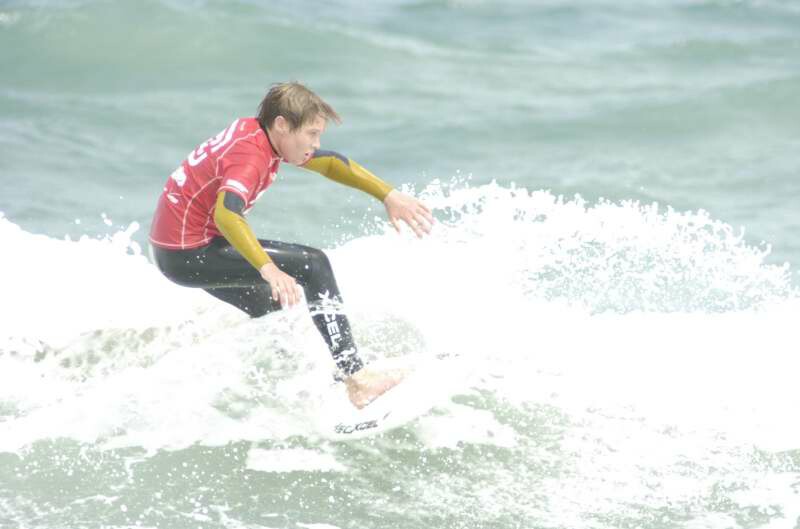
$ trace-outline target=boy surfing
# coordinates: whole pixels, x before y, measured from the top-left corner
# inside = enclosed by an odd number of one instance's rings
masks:
[[[257,116],[237,119],[214,137],[200,144],[169,177],[158,202],[151,226],[150,240],[156,265],[167,278],[182,286],[199,288],[255,318],[285,307],[291,307],[300,301],[299,288],[303,289],[313,322],[325,341],[336,365],[343,374],[350,401],[360,409],[402,380],[397,374],[384,373],[366,368],[359,356],[347,317],[335,308],[342,300],[329,260],[321,250],[298,244],[258,239],[247,222],[246,215],[274,180],[282,161],[319,173],[336,182],[359,189],[382,201],[392,224],[399,233],[402,220],[420,237],[430,232],[433,221],[430,209],[417,199],[398,191],[354,161],[336,152],[320,150],[320,140],[329,121],[342,122],[333,108],[305,86],[292,82],[273,85],[261,102]]]

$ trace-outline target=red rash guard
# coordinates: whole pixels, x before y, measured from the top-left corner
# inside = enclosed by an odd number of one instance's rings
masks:
[[[221,233],[214,222],[215,201],[219,192],[224,191],[240,196],[245,202],[244,213],[248,212],[274,179],[280,163],[280,158],[273,150],[265,133],[255,118],[239,118],[216,136],[200,144],[170,176],[159,199],[150,234],[150,243],[165,249],[193,249],[207,244]]]

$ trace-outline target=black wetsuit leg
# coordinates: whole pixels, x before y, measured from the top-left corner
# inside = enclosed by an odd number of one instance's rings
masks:
[[[219,299],[235,306],[252,317],[259,317],[281,308],[280,304],[272,300],[270,286],[253,267],[222,237],[218,237],[204,247],[188,250],[168,250],[153,246],[153,255],[157,266],[166,277],[182,286],[201,288]],[[304,290],[313,321],[329,348],[337,366],[348,375],[357,372],[364,365],[358,356],[347,317],[335,308],[342,301],[329,260],[321,250],[301,245],[267,240],[258,241],[280,270],[295,278]],[[324,303],[327,298],[334,303]]]

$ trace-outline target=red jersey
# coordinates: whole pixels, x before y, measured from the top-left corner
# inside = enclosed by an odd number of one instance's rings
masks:
[[[248,212],[273,180],[280,164],[280,158],[273,150],[265,133],[255,118],[240,118],[214,137],[200,144],[169,177],[159,200],[150,231],[150,242],[156,246],[168,249],[190,249],[202,246],[221,234],[213,220],[217,195],[221,191],[235,193],[243,199],[245,204],[244,213]]]

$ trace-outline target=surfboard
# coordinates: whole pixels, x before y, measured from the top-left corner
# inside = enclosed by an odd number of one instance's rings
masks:
[[[349,400],[343,382],[332,386],[320,411],[317,428],[323,437],[334,440],[358,439],[384,433],[402,426],[431,411],[436,405],[444,402],[452,396],[458,378],[446,369],[448,362],[441,359],[424,359],[417,357],[403,358],[371,363],[369,367],[377,369],[406,369],[408,373],[401,382],[360,410],[354,407]]]

